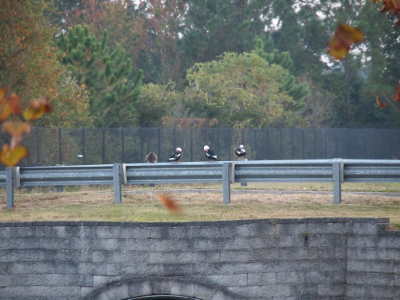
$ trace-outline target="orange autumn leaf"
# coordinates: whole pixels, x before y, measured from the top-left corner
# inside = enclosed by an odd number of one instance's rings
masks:
[[[382,9],[381,8],[381,12],[384,12],[389,11],[389,14],[396,14],[396,11],[400,9],[400,0],[385,0],[384,2],[383,0],[383,5],[384,5]]]
[[[19,99],[22,98],[14,93],[12,93],[8,98],[7,102],[10,107],[15,115],[19,115],[20,113]]]
[[[350,46],[347,44],[343,43],[340,39],[334,38],[328,43],[328,47],[329,49],[328,51],[330,55],[336,59],[342,59],[347,55],[350,50]]]
[[[358,28],[339,23],[337,27],[334,34],[333,38],[328,42],[328,51],[330,55],[336,59],[343,59],[349,52],[351,47],[354,43],[363,41],[363,34]]]
[[[0,156],[0,159],[3,164],[9,167],[12,167],[18,164],[21,159],[28,156],[28,151],[25,147],[21,146],[17,146],[13,148],[12,149],[9,145],[5,144],[2,149]]]
[[[45,112],[47,113],[51,111],[51,108],[49,99],[45,97],[41,97],[36,99],[35,99],[30,102],[30,108],[24,111],[23,114],[24,119],[28,121],[31,120],[35,120],[41,118]]]
[[[161,201],[164,205],[169,211],[180,212],[181,210],[180,206],[170,197],[167,196],[163,194],[158,193],[160,194],[157,194]]]
[[[376,97],[376,102],[377,104],[380,108],[381,109],[385,107],[386,107],[387,104],[381,101],[380,98],[381,97]]]
[[[393,94],[393,98],[395,102],[400,102],[400,85],[396,87],[396,92],[397,93]]]
[[[1,104],[4,100],[2,99],[5,99],[5,96],[7,92],[7,87],[4,87],[0,89],[0,102]]]
[[[7,87],[3,87],[5,88],[0,89],[0,121],[4,121],[7,118],[13,113],[17,116],[20,112],[20,108],[19,103],[20,96],[18,96],[14,93],[7,97],[6,95],[7,91]]]
[[[17,121],[9,121],[4,123],[2,128],[4,132],[8,132],[12,137],[11,142],[11,148],[13,148],[20,144],[22,140],[22,135],[25,133],[29,133],[30,131],[30,126],[28,123]]]
[[[380,12],[382,13],[387,12],[388,12],[389,15],[394,15],[398,17],[399,17],[399,18],[396,24],[400,26],[400,4],[400,0],[371,0],[374,2],[372,3],[382,2],[383,4],[383,6]]]

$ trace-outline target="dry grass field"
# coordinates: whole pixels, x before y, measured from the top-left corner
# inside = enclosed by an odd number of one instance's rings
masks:
[[[400,228],[400,183],[358,184],[344,184],[342,190],[342,203],[338,205],[333,204],[332,184],[292,183],[266,184],[249,183],[247,187],[236,183],[231,186],[231,202],[228,206],[223,204],[221,186],[217,184],[189,185],[182,186],[174,185],[161,185],[154,187],[142,186],[124,187],[122,205],[114,205],[112,187],[66,187],[62,193],[56,192],[49,188],[16,191],[15,198],[15,207],[11,209],[6,209],[5,196],[5,191],[0,192],[3,200],[0,204],[0,222],[79,220],[95,221],[164,222],[207,221],[246,219],[322,217],[385,217],[390,218],[391,227]],[[162,193],[174,199],[181,208],[181,213],[172,213],[161,203],[157,193]]]

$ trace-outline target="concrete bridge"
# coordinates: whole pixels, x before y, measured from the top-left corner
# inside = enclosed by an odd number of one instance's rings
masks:
[[[38,222],[0,223],[0,299],[15,300],[140,300],[194,300],[295,300],[300,299],[359,300],[363,299],[376,300],[400,299],[400,231],[386,230],[389,220],[385,218],[305,218],[301,219],[273,219],[206,222],[164,223],[58,222]]]

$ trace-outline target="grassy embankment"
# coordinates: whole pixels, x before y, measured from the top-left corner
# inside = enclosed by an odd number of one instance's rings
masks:
[[[247,187],[236,184],[232,184],[231,204],[227,205],[222,204],[222,192],[204,193],[201,189],[221,189],[221,185],[213,184],[171,185],[124,187],[122,205],[113,205],[113,194],[111,186],[103,187],[66,187],[63,193],[57,193],[48,188],[35,189],[30,191],[25,190],[15,191],[15,208],[7,210],[5,202],[5,190],[0,191],[3,200],[0,203],[0,222],[73,220],[157,222],[208,221],[246,219],[322,217],[385,217],[390,218],[390,226],[400,229],[400,183],[372,183],[342,184],[342,203],[338,205],[333,204],[332,184],[310,183],[249,183]],[[133,191],[147,192],[152,191],[166,192],[181,206],[182,210],[180,214],[168,212],[155,193],[138,194]],[[189,189],[200,190],[195,193],[173,193],[174,189]],[[256,194],[251,192],[251,190],[266,191]],[[243,193],[234,193],[240,189]]]

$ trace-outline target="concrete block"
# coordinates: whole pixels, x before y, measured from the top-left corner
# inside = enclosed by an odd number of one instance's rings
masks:
[[[277,284],[294,284],[292,283],[299,284],[304,284],[306,281],[306,273],[302,272],[278,272],[276,273],[277,281],[276,279]]]
[[[209,279],[214,284],[215,284],[219,286],[229,287],[234,286],[246,286],[247,284],[247,274],[234,274],[228,275],[222,274],[224,275],[210,275],[206,277]]]
[[[177,252],[173,252],[169,251],[163,252],[160,251],[154,252],[153,251],[148,253],[148,263],[154,264],[155,263],[163,264],[167,263],[170,264],[174,263],[178,263],[178,259],[177,258],[179,253]]]
[[[347,257],[347,249],[344,245],[343,247],[324,247],[320,250],[322,250],[322,254],[320,257],[320,258],[327,259],[346,259]]]
[[[377,247],[378,249],[383,248],[389,248],[400,249],[400,230],[399,233],[398,235],[381,235],[377,237]]]
[[[305,232],[306,232],[306,223],[300,223],[296,224],[278,224],[276,225],[277,231],[279,234],[280,235],[300,235]]]
[[[8,238],[12,237],[10,231],[10,227],[6,227],[0,226],[0,238]]]
[[[173,276],[177,274],[179,274],[181,276],[187,276],[192,274],[192,264],[188,263],[182,264],[184,263],[166,263],[162,264],[162,274],[165,276]]]
[[[361,297],[363,300],[364,294],[364,285],[348,284],[346,288],[346,296],[349,297]]]
[[[259,286],[266,285],[270,285],[277,284],[277,272],[271,272],[269,273],[249,273],[248,276],[248,285],[252,286],[259,285]]]
[[[61,287],[35,286],[27,287],[15,286],[13,287],[8,287],[2,288],[1,293],[0,299],[8,299],[6,300],[16,299],[20,298],[21,299],[29,297],[28,299],[33,299],[37,298],[44,299],[64,299],[62,298],[71,299],[79,299],[80,293],[80,287]]]
[[[399,299],[400,291],[400,287],[396,286],[390,286],[382,285],[384,286],[374,285],[366,285],[365,288],[365,298],[382,299]]]
[[[360,235],[376,235],[377,231],[378,228],[376,223],[353,223],[349,226],[348,224],[348,232],[349,234]]]
[[[340,248],[346,247],[347,243],[347,238],[345,235],[331,234],[322,234],[321,237],[321,245],[323,245],[325,247],[333,247],[331,248],[338,247],[342,247]]]
[[[278,242],[278,246],[281,247],[290,247],[295,246],[294,243],[293,238],[292,240],[292,235],[279,235]]]
[[[123,264],[122,267],[121,271],[121,275],[128,276],[136,276],[140,277],[155,276],[163,276],[163,265],[151,265],[143,263],[142,264],[136,263],[134,264]]]
[[[374,260],[378,255],[378,253],[377,248],[364,248],[352,247],[348,247],[347,250],[347,257],[350,259],[357,259]]]
[[[191,238],[196,238],[194,239],[201,238],[211,239],[226,238],[231,238],[235,236],[234,232],[233,231],[229,234],[223,235],[225,234],[221,234],[219,226],[191,226],[190,229],[190,234]]]
[[[261,287],[261,291],[265,292],[264,293],[264,295],[267,295],[271,297],[286,297],[291,296],[291,290],[290,285],[281,284],[278,284],[274,285],[265,285]]]
[[[348,247],[365,248],[375,248],[377,245],[377,237],[375,236],[363,236],[355,235],[357,236],[352,236],[348,237],[347,241],[347,245]]]
[[[129,239],[146,239],[151,237],[151,235],[152,227],[142,226],[136,226],[134,227],[121,227],[119,230],[118,234],[118,238]],[[117,238],[116,236],[112,236],[110,233],[103,230],[99,231],[95,231],[94,233],[95,237],[101,237],[108,238],[110,237]]]
[[[318,284],[309,284],[305,283],[307,284],[291,284],[290,287],[290,296],[295,297],[301,299],[317,299],[319,298],[318,291]]]
[[[177,255],[176,261],[182,263],[201,263],[205,261],[211,262],[212,263],[216,262],[231,261],[228,256],[227,260],[221,259],[220,252],[221,251],[214,251],[210,250],[212,251],[202,251],[190,252],[192,251],[186,252],[178,252]],[[240,254],[235,258],[239,259]]]
[[[233,249],[234,239],[230,238],[212,239],[213,240],[201,238],[203,239],[198,238],[200,239],[195,239],[192,244],[192,250],[196,251],[201,250],[222,250]]]
[[[326,226],[326,232],[324,233],[331,234],[336,234],[343,235],[347,233],[348,231],[348,230],[345,223],[341,222],[332,222],[334,223],[328,222]]]
[[[377,260],[373,261],[366,261],[365,265],[366,267],[365,268],[366,272],[374,272],[389,273],[393,273],[395,270],[395,263],[392,261]]]
[[[195,294],[194,290],[193,285],[186,281],[181,281],[175,280],[177,281],[171,281],[169,284],[169,289],[171,294],[176,295],[194,296]]]
[[[361,260],[351,259],[353,260],[348,260],[347,265],[347,271],[352,272],[365,272],[366,270],[366,260]]]
[[[134,281],[129,284],[128,288],[128,292],[130,296],[150,295],[152,294],[153,290],[153,284],[151,279],[149,278],[142,278],[144,279]]]
[[[235,237],[233,241],[232,249],[236,250],[247,249],[256,249],[265,248],[266,245],[265,240],[263,237],[256,237],[252,236],[254,237]]]
[[[266,227],[261,224],[256,222],[249,224],[243,224],[236,227],[236,232],[235,236],[240,237],[258,237],[266,234],[265,228]]]
[[[316,266],[317,268],[316,261],[314,260],[294,259],[293,259],[289,261],[288,262],[290,266],[286,271],[301,272],[309,272],[315,270]]]
[[[121,272],[122,267],[122,264],[115,263],[113,264],[106,264],[106,275],[109,276],[115,276],[122,275],[122,270]]]
[[[303,247],[280,247],[279,249],[278,247],[279,259],[310,259],[308,251],[308,249]]]
[[[124,283],[116,285],[115,285],[107,289],[107,291],[104,291],[103,294],[110,299],[126,299],[130,296],[129,293],[129,288],[128,284]]]
[[[319,284],[318,287],[318,294],[323,297],[328,297],[326,296],[333,297],[331,296],[339,297],[337,296],[345,297],[346,295],[346,285],[344,284]]]
[[[306,230],[304,230],[310,234],[326,234],[328,226],[326,222],[323,222],[319,223],[307,223],[306,226]]]
[[[4,275],[0,273],[1,274],[0,277],[0,287],[8,287],[13,285],[11,285],[12,277],[9,275]]]
[[[212,296],[213,297],[209,299],[212,300],[237,300],[237,297],[235,297],[227,295],[224,293],[220,291],[218,291]]]
[[[32,237],[36,235],[36,231],[34,227],[30,226],[11,226],[13,227],[9,227],[8,231],[9,237],[13,238],[17,238],[22,237],[20,238]]]
[[[175,227],[168,227],[168,229],[167,236],[171,239],[188,239],[192,238],[191,230],[188,226],[184,227],[180,226],[181,227],[177,227],[173,226]]]
[[[246,295],[247,298],[256,300],[261,299],[265,299],[265,296],[268,295],[262,286],[245,286],[241,287],[232,287],[228,288],[229,291],[235,294],[242,295]]]
[[[93,229],[93,237],[98,238],[116,238],[120,237],[121,231],[121,227],[117,226],[94,226]]]
[[[319,268],[321,271],[336,272],[345,272],[347,268],[347,261],[344,259],[324,259],[319,262]]]
[[[398,248],[377,248],[376,254],[376,258],[380,260],[386,260],[399,261],[400,263],[400,246]],[[400,241],[399,240],[399,245],[400,245]]]
[[[59,274],[69,274],[73,275],[75,274],[79,274],[79,263],[77,262],[58,262],[56,261],[52,263],[52,273]]]

